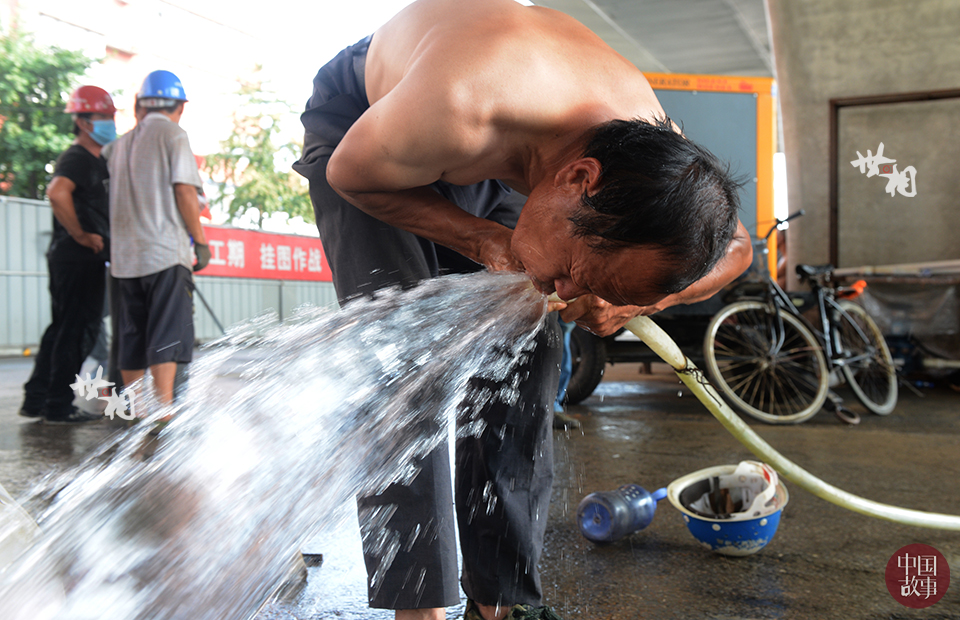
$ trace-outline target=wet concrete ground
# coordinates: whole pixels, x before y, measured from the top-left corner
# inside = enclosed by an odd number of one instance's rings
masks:
[[[654,375],[640,375],[636,365],[613,366],[593,397],[568,411],[583,424],[581,429],[555,432],[556,479],[542,567],[546,601],[565,619],[736,619],[915,618],[960,619],[960,533],[921,529],[862,517],[819,499],[787,482],[790,498],[775,538],[758,555],[731,559],[706,550],[688,533],[678,512],[665,499],[648,529],[614,544],[598,547],[581,536],[573,519],[577,504],[584,495],[633,481],[651,491],[694,471],[715,465],[732,464],[752,456],[694,399],[663,366],[654,365]],[[750,423],[771,445],[814,474],[847,491],[894,505],[960,515],[960,395],[945,388],[932,388],[919,397],[903,389],[897,410],[885,417],[870,415],[849,400],[864,418],[858,427],[848,427],[824,410],[803,425],[785,427]],[[76,463],[111,432],[122,432],[118,427],[99,423],[78,428],[45,426],[17,417],[22,385],[31,370],[32,359],[0,359],[0,483],[15,496],[25,491],[31,480],[55,467]],[[309,569],[308,584],[290,604],[272,606],[257,616],[261,619],[386,619],[393,614],[366,610],[364,579],[357,529],[347,526],[313,540],[304,551],[324,554],[323,566]],[[887,562],[898,548],[917,542],[934,546],[947,558],[954,580],[943,599],[928,609],[914,610],[902,606],[889,595],[883,578]],[[462,607],[449,610],[448,618],[460,617]]]

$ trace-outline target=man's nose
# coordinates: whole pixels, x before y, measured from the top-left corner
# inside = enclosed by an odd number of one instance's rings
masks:
[[[564,301],[570,301],[582,295],[589,294],[589,291],[577,285],[571,281],[564,279],[557,279],[554,283],[557,295]]]

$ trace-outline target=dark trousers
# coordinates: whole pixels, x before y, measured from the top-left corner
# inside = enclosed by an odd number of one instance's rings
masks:
[[[455,495],[463,563],[462,587],[469,598],[481,604],[540,604],[542,594],[538,569],[552,485],[552,406],[557,389],[561,351],[558,322],[550,319],[537,339],[537,347],[518,368],[520,397],[513,407],[502,402],[489,404],[478,414],[489,424],[482,434],[457,441]],[[479,265],[443,247],[377,220],[344,201],[326,182],[328,159],[348,129],[369,106],[363,83],[368,38],[342,52],[319,71],[314,81],[314,92],[301,119],[305,127],[304,152],[293,168],[310,180],[310,191],[320,235],[340,301],[397,285],[410,288],[423,279],[482,269]],[[370,587],[371,607],[401,609],[448,607],[459,603],[456,575],[457,564],[448,449],[445,444],[421,460],[418,475],[409,486],[393,485],[378,496],[358,498],[368,576],[381,568],[382,554],[372,542],[385,539],[370,530],[374,515],[397,507],[386,526],[408,542],[411,532],[420,532],[412,545],[403,544],[387,570]],[[494,180],[465,187],[436,182],[432,189],[471,214],[514,228],[525,199]],[[473,389],[483,389],[482,381],[474,380]]]
[[[32,375],[24,387],[25,393],[23,408],[51,418],[63,417],[71,412],[75,394],[69,386],[74,383],[84,361],[93,348],[101,327],[105,292],[105,265],[100,261],[56,261],[48,259],[49,281],[52,309],[52,321],[43,335]]]
[[[478,414],[488,423],[481,435],[458,440],[456,447],[456,510],[464,565],[461,585],[468,597],[482,604],[540,604],[542,593],[538,569],[552,485],[552,406],[556,393],[561,352],[558,322],[552,319],[538,336],[536,348],[516,371],[524,378],[519,387],[521,396],[514,406],[493,402]],[[446,607],[457,604],[456,557],[448,451],[445,444],[419,462],[420,472],[409,486],[393,485],[380,495],[358,499],[365,544],[365,560],[370,576],[379,568],[382,559],[379,550],[367,542],[379,539],[364,524],[381,507],[397,506],[386,527],[399,533],[402,540],[419,526],[424,530],[413,546],[403,546],[370,593],[370,606],[391,609]],[[445,273],[480,268],[465,259],[412,234],[384,224],[341,199],[326,182],[325,175],[311,176],[311,193],[321,237],[341,301],[393,285],[414,286],[418,281]],[[510,196],[497,206],[490,212],[509,212]],[[482,381],[474,379],[473,388],[483,389]]]

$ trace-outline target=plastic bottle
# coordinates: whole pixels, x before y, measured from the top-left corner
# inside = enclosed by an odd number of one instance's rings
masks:
[[[596,542],[613,542],[647,527],[653,519],[657,502],[668,495],[665,487],[650,493],[637,484],[626,484],[614,491],[593,493],[584,498],[577,507],[577,519],[581,532],[587,539]]]

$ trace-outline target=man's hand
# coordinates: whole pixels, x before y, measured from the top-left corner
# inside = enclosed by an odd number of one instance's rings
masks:
[[[196,272],[202,270],[208,265],[211,258],[211,253],[208,245],[194,242],[194,250],[197,257],[197,262],[194,266],[192,271]]]
[[[512,231],[505,227],[498,226],[499,230],[487,231],[483,233],[484,240],[480,244],[480,262],[490,271],[524,271],[522,264],[516,259],[511,250]]]
[[[104,244],[103,237],[99,234],[82,231],[79,235],[75,236],[74,239],[78,244],[91,249],[95,253],[100,253],[105,248]]]
[[[565,308],[560,309],[560,317],[566,322],[575,321],[581,327],[599,336],[605,336],[615,333],[632,318],[641,314],[649,314],[654,311],[645,312],[646,308],[635,306],[616,306],[594,295],[584,295],[568,303]]]

